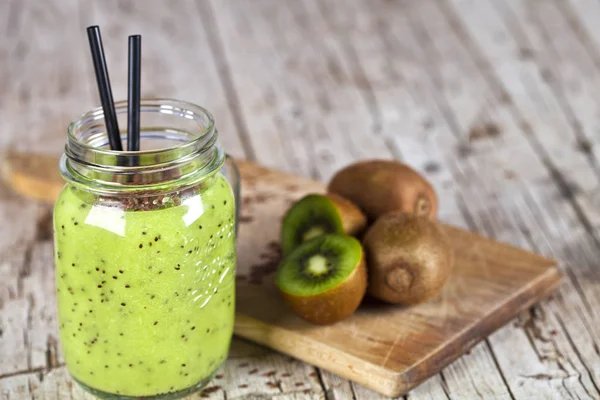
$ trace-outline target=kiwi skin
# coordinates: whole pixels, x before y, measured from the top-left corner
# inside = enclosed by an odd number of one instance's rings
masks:
[[[344,168],[335,174],[328,186],[328,192],[337,194],[353,202],[366,213],[371,221],[384,214],[391,211],[400,211],[420,216],[425,216],[435,220],[438,208],[438,199],[434,189],[430,183],[417,172],[408,166],[400,162],[384,160],[370,160],[354,163]]]
[[[433,298],[441,291],[451,274],[454,266],[454,253],[446,235],[439,224],[426,218],[398,212],[393,212],[381,216],[366,232],[363,242],[369,268],[369,280],[368,293],[372,296],[389,303],[407,305],[417,304]]]
[[[361,248],[361,257],[357,266],[347,278],[335,287],[318,294],[307,296],[300,296],[287,293],[281,289],[279,289],[284,300],[294,313],[306,320],[317,325],[329,325],[344,320],[353,314],[360,304],[366,293],[367,287],[367,271],[364,254]]]
[[[340,215],[345,233],[350,236],[357,236],[364,232],[364,231],[367,226],[367,219],[364,213],[352,202],[336,194],[331,193],[326,196],[333,201]]]

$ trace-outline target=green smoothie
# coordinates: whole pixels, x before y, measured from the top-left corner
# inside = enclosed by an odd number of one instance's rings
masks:
[[[60,335],[65,361],[72,376],[88,387],[107,393],[125,396],[151,396],[182,391],[210,378],[227,356],[233,329],[234,315],[235,257],[235,224],[234,199],[230,185],[220,173],[202,183],[187,196],[180,196],[176,193],[115,206],[115,202],[105,202],[68,184],[56,202],[54,220],[56,272]]]

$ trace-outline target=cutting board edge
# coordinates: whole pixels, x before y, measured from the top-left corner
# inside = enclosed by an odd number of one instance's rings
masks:
[[[270,325],[244,314],[236,313],[236,317],[234,333],[238,336],[260,344],[361,384],[386,396],[395,397],[403,395],[457,359],[470,349],[507,323],[521,312],[545,298],[554,292],[563,279],[563,274],[555,264],[549,266],[539,277],[506,302],[493,309],[475,323],[465,328],[450,340],[450,347],[447,341],[436,350],[431,352],[431,356],[424,359],[407,369],[400,371],[394,371],[348,354],[343,357],[354,362],[354,368],[345,368],[341,362],[328,364],[326,359],[315,357],[302,357],[289,351],[284,342],[268,340],[279,331],[285,332],[285,336],[293,336],[309,348],[321,348],[324,353],[331,347],[291,330],[274,325]],[[372,372],[376,372],[380,377],[379,382],[372,379]],[[434,368],[427,368],[426,364],[433,362],[438,365]],[[478,333],[470,338],[468,334],[473,331]],[[508,308],[507,312],[501,313],[502,308]],[[263,334],[267,330],[271,331],[269,335]],[[453,350],[460,345],[460,351]],[[429,374],[424,371],[434,371]],[[501,318],[496,317],[500,314]]]
[[[537,284],[543,284],[547,281],[549,286],[538,288],[539,293],[526,298],[527,304],[518,304],[519,295],[514,296],[505,303],[509,305],[516,301],[518,305],[514,311],[503,316],[500,321],[488,323],[486,329],[479,330],[471,341],[467,340],[460,351],[445,357],[438,356],[440,365],[447,365],[459,357],[462,353],[505,324],[522,310],[527,308],[555,290],[561,279],[561,273],[555,266],[556,262],[535,253],[540,266],[548,268],[540,276]],[[370,370],[375,371],[383,370],[385,377],[380,380],[371,380],[364,382],[360,381],[361,376],[349,378],[389,396],[397,396],[411,389],[436,372],[416,374],[418,366],[422,368],[424,361],[417,366],[410,366],[410,372],[416,376],[409,375],[410,380],[406,379],[407,371],[394,372],[382,367]],[[324,184],[288,172],[274,171],[259,165],[251,161],[236,159],[240,166],[242,177],[247,177],[253,181],[263,177],[272,180],[283,177],[292,180],[296,180],[314,190],[321,192],[325,190]],[[38,187],[40,182],[36,181],[37,174],[30,176],[27,169],[20,178],[17,192],[24,196],[34,197],[38,199],[53,202],[54,199],[49,199],[45,196],[40,197],[38,193],[31,193],[31,189]],[[47,171],[54,171],[50,178],[51,184],[62,188],[64,183],[57,172],[55,159],[48,157],[49,162],[53,168],[36,168],[34,172]],[[251,334],[245,335],[235,332],[239,336],[275,348],[269,341],[262,341]],[[489,319],[498,311],[494,308],[494,312],[488,313],[485,318],[470,326],[485,325],[485,320]],[[361,364],[377,368],[377,365],[372,364],[365,360],[359,359]],[[457,337],[461,337],[466,334],[462,332],[449,339],[453,344]],[[262,324],[259,320],[243,315],[242,317],[257,323]],[[14,187],[16,182],[7,181],[7,176],[2,176],[9,186]],[[315,365],[321,366],[326,369],[333,370],[325,365],[319,365],[315,362],[306,361]],[[369,382],[386,383],[378,388]],[[30,157],[21,157],[17,154],[17,158],[28,162]],[[522,290],[534,289],[536,284],[527,286]],[[356,360],[356,357],[345,354],[346,359]],[[298,335],[297,332],[282,329],[287,333]],[[302,338],[309,342],[316,342],[311,338]],[[342,373],[333,371],[344,377],[343,366],[341,366]],[[281,347],[275,349],[287,354]],[[503,242],[499,242],[506,246],[515,247]],[[471,232],[471,234],[483,237],[483,235]],[[321,344],[324,348],[331,348],[328,346]],[[240,313],[235,317],[240,319]],[[367,379],[366,374],[362,378]],[[423,359],[428,360],[429,356]],[[457,227],[453,229],[462,229]]]
[[[235,335],[262,345],[317,367],[322,368],[339,376],[349,379],[384,395],[394,397],[408,388],[402,378],[404,373],[390,370],[349,354],[343,354],[343,358],[350,361],[346,363],[342,360],[333,363],[328,359],[323,359],[316,357],[301,357],[289,351],[284,342],[268,340],[270,336],[275,335],[279,332],[286,332],[279,337],[293,337],[308,348],[314,349],[324,353],[331,352],[331,347],[301,334],[301,333],[274,325],[270,325],[244,314],[236,313],[234,331]],[[379,376],[379,380],[373,380],[373,372]],[[261,334],[266,330],[270,331],[270,335]],[[305,352],[306,355],[312,352]]]
[[[558,287],[565,276],[556,264],[551,265],[536,279],[532,281],[530,285],[524,287],[519,292],[504,303],[493,309],[473,324],[466,327],[447,342],[439,346],[439,350],[432,351],[430,357],[425,358],[401,373],[407,386],[406,391],[394,394],[393,397],[405,394],[411,389],[417,386],[450,364],[487,337],[505,325],[523,311],[551,295]],[[437,363],[438,367],[429,369],[423,366],[429,362]],[[469,332],[477,332],[476,336],[469,337]],[[459,351],[454,351],[457,346],[461,346]],[[422,373],[428,370],[435,372],[429,373]],[[503,307],[508,312],[502,312]]]

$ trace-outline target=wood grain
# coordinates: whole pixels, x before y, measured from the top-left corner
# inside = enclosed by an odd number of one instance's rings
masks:
[[[434,300],[418,306],[402,308],[387,306],[372,300],[367,302],[349,319],[329,327],[316,327],[293,315],[281,301],[273,280],[280,253],[278,240],[281,218],[291,203],[305,194],[324,191],[322,184],[268,169],[243,161],[239,166],[243,190],[238,254],[236,334],[308,362],[362,384],[388,396],[399,396],[437,372],[519,313],[553,291],[560,281],[560,274],[553,261],[511,246],[497,243],[449,225],[444,225],[456,255],[455,272],[441,294]],[[8,171],[27,178],[27,182],[44,181],[41,177],[35,180],[17,166],[25,160],[36,159],[35,155],[12,153],[4,159],[13,161]],[[36,161],[42,164],[56,165],[57,160],[47,157]],[[61,184],[53,174],[46,186]],[[37,194],[35,186],[31,191]]]
[[[408,399],[594,399],[600,397],[600,285],[597,255],[600,250],[600,217],[598,107],[600,56],[600,2],[593,0],[447,0],[415,2],[376,0],[325,1],[321,0],[257,0],[249,3],[232,0],[182,0],[177,2],[113,0],[91,4],[68,0],[8,0],[0,2],[0,72],[0,150],[10,147],[58,154],[64,144],[66,124],[76,115],[96,105],[97,95],[84,32],[87,24],[101,25],[116,98],[125,97],[126,34],[144,34],[143,93],[191,100],[213,111],[227,151],[281,170],[325,180],[344,165],[361,158],[392,158],[407,161],[432,182],[441,197],[440,219],[558,260],[567,278],[553,297],[526,311],[403,398]],[[48,206],[21,198],[0,183],[0,399],[80,398],[62,368],[52,314],[41,311],[53,304],[43,287],[48,236],[44,227],[49,215]],[[204,397],[236,399],[259,398],[290,398],[374,400],[384,398],[371,390],[317,368],[294,367],[268,381],[253,379],[283,366],[289,358],[235,338],[227,371],[249,385],[226,379],[215,384],[222,388]],[[280,380],[304,383],[306,370],[319,380],[307,393],[293,384],[274,390]],[[250,361],[257,368],[242,367]]]
[[[351,318],[329,327],[316,327],[291,314],[288,308],[281,302],[273,282],[273,273],[276,266],[278,239],[281,219],[290,202],[309,192],[322,192],[324,187],[312,182],[304,182],[286,174],[257,168],[251,164],[243,164],[240,168],[246,208],[241,207],[248,220],[240,228],[236,324],[235,331],[237,335],[250,339],[328,370],[389,396],[400,396],[437,372],[496,329],[555,289],[561,276],[553,261],[504,244],[500,244],[451,226],[445,226],[456,254],[455,272],[439,297],[425,304],[406,308],[388,307],[374,301],[363,305]]]

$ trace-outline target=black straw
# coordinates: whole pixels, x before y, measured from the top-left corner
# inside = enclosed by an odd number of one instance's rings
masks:
[[[99,93],[102,105],[106,127],[108,135],[110,147],[113,150],[121,151],[123,150],[120,138],[120,133],[117,120],[109,77],[103,48],[99,26],[91,26],[87,28],[88,37],[92,55]]]
[[[128,136],[127,147],[128,151],[140,151],[140,97],[141,75],[141,35],[130,35],[129,40],[128,69]]]

